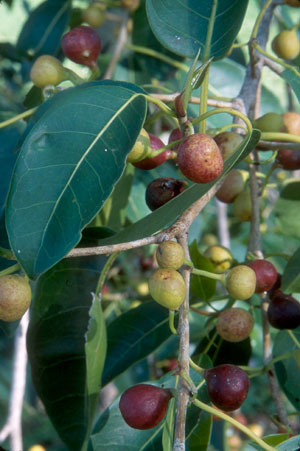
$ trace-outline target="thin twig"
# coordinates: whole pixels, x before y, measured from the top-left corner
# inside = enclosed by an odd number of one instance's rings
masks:
[[[103,77],[103,79],[111,79],[115,70],[115,69],[127,40],[128,30],[127,32],[128,22],[128,14],[124,13],[124,15],[121,26],[120,31],[114,52],[109,64],[109,65]]]
[[[231,108],[234,106],[234,102],[222,100],[208,99],[207,101],[207,105],[220,108],[226,107]],[[178,92],[170,94],[151,93],[151,96],[156,98],[165,102],[172,102],[181,94]],[[199,97],[192,96],[189,100],[189,103],[194,104],[200,104],[200,100]]]
[[[15,347],[13,363],[13,373],[8,415],[7,420],[0,433],[0,443],[4,441],[10,435],[10,449],[18,451],[23,449],[22,438],[22,427],[21,422],[23,402],[25,390],[26,378],[27,355],[26,348],[26,336],[29,320],[28,310],[21,319],[15,340]]]

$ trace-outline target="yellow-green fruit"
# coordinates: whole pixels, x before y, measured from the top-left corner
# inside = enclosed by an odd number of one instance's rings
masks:
[[[300,136],[300,114],[295,112],[287,112],[283,114],[282,115],[282,116],[284,124],[284,130],[288,133]]]
[[[245,265],[238,265],[230,270],[228,274],[225,279],[225,286],[229,294],[235,299],[244,300],[250,298],[254,294],[256,285],[256,276],[254,271],[249,267]]]
[[[222,311],[218,317],[216,324],[216,329],[219,335],[225,340],[231,342],[239,342],[248,338],[252,330],[254,325],[254,321],[252,315],[247,310],[240,308],[229,308]]]
[[[106,16],[105,10],[106,8],[104,4],[100,4],[94,3],[96,4],[91,4],[89,7],[82,11],[82,20],[87,23],[92,27],[96,28],[99,27],[105,22]]]
[[[276,113],[270,112],[269,112],[260,117],[254,121],[254,127],[258,129],[262,132],[281,132],[282,129],[284,125],[282,115]]]
[[[289,30],[285,30],[281,32],[273,39],[272,44],[272,48],[276,55],[284,59],[291,60],[295,59],[298,55],[300,51],[300,45],[296,30],[293,29]]]
[[[131,151],[128,155],[127,157],[127,161],[131,163],[135,163],[144,159],[148,156],[151,151],[151,147],[149,134],[147,132],[143,127]]]
[[[206,233],[201,237],[201,241],[203,245],[211,246],[216,244],[218,243],[218,239],[217,236],[211,233]]]
[[[228,158],[231,154],[235,152],[243,140],[243,136],[235,132],[227,131],[217,134],[214,138],[214,139],[218,146],[222,154],[222,156],[224,160]]]
[[[216,194],[217,199],[225,203],[233,203],[236,197],[243,191],[245,187],[245,183],[248,177],[248,172],[243,170],[233,169],[226,175],[222,184],[220,188]]]
[[[149,280],[149,290],[152,298],[160,304],[167,308],[171,310],[175,310],[179,308],[183,301],[185,296],[185,283],[180,273],[173,269],[162,268],[155,271]]]
[[[214,267],[214,271],[219,274],[223,273],[231,267],[232,262],[233,258],[231,252],[226,248],[220,245],[213,245],[206,249],[204,253],[204,255],[210,260]]]
[[[252,216],[252,212],[251,195],[249,190],[245,190],[240,193],[235,199],[233,205],[233,212],[235,217],[240,220],[244,222],[249,221],[251,221]]]
[[[0,319],[4,321],[9,322],[15,321],[21,318],[30,306],[31,298],[32,297],[30,285],[24,276],[17,275],[8,275],[0,277]]]
[[[176,270],[181,267],[184,261],[185,256],[184,255],[184,251],[181,245],[174,241],[163,241],[157,248],[156,253],[156,257],[158,265],[162,268],[171,268]]]
[[[121,6],[126,9],[132,12],[134,12],[140,5],[140,0],[121,0]]]
[[[30,77],[33,83],[38,87],[43,88],[48,85],[57,85],[66,79],[65,71],[60,61],[56,58],[50,55],[42,55],[36,59],[31,69],[30,73]]]

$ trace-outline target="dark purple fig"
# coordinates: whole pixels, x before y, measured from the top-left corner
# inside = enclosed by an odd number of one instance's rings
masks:
[[[64,55],[74,62],[87,66],[93,69],[97,64],[97,60],[99,55],[101,51],[101,41],[99,36],[97,32],[92,28],[88,26],[79,26],[72,29],[62,37],[62,48]]]
[[[219,148],[215,141],[209,135],[196,133],[185,138],[181,144],[178,152],[177,161],[179,167],[182,173],[190,180],[196,183],[207,183],[213,181],[222,173],[223,167],[223,159]]]
[[[280,150],[277,155],[277,160],[281,166],[283,170],[296,170],[300,169],[300,152],[296,150],[286,149],[282,150]]]
[[[148,206],[152,211],[160,207],[178,195],[184,190],[187,185],[187,182],[173,178],[166,177],[162,177],[154,180],[148,185],[146,190],[145,197],[146,202]]]
[[[273,264],[266,260],[262,259],[258,259],[253,261],[248,264],[249,267],[253,269],[256,275],[256,285],[255,292],[260,293],[271,290],[275,283],[277,279],[277,271]]]
[[[270,299],[270,303],[268,309],[267,314],[269,322],[274,328],[282,330],[283,329],[294,329],[300,326],[300,305],[298,301],[290,295],[284,293],[279,289],[275,291]]]
[[[247,374],[240,368],[234,365],[228,364],[222,364],[211,369],[205,370],[204,377],[206,381],[209,396],[213,404],[221,410],[230,412],[240,408],[247,396],[249,388],[249,379]]]
[[[132,428],[141,430],[150,429],[159,424],[165,416],[167,411],[169,402],[173,395],[169,389],[165,389],[148,384],[138,384],[127,389],[122,395],[120,399],[119,406],[122,415],[126,423]]]

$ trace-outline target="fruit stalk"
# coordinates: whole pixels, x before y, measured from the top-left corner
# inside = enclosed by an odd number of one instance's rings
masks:
[[[230,423],[230,424],[238,429],[258,444],[264,449],[267,451],[275,451],[275,448],[272,447],[262,440],[257,436],[249,429],[233,418],[226,414],[221,411],[209,406],[197,399],[196,399],[192,401],[196,406],[203,410],[224,420]]]

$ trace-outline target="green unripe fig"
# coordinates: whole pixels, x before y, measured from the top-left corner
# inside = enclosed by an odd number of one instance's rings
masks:
[[[93,3],[84,10],[82,12],[82,20],[92,27],[96,28],[101,26],[105,21],[106,17],[106,13],[105,12],[106,8],[105,4],[95,3]]]
[[[243,140],[243,136],[235,132],[230,131],[226,131],[218,134],[214,137],[214,139],[218,146],[221,152],[222,156],[224,160],[228,158],[232,153],[234,153],[239,146],[242,142]]]
[[[222,311],[218,317],[216,324],[216,329],[219,335],[225,340],[231,342],[239,342],[248,338],[253,328],[254,324],[254,320],[250,312],[244,309],[240,308],[229,308]]]
[[[252,212],[251,195],[249,190],[243,190],[235,199],[233,205],[233,212],[235,217],[240,220],[244,222],[249,221],[251,221],[252,216]]]
[[[151,146],[149,134],[147,132],[143,127],[130,153],[128,154],[127,159],[128,162],[133,163],[140,161],[144,159],[148,156],[151,151]]]
[[[245,187],[245,183],[248,177],[248,173],[243,170],[233,169],[228,173],[224,179],[223,183],[219,189],[216,194],[217,199],[225,203],[233,203],[236,197],[243,191]]]
[[[210,260],[214,267],[214,271],[219,274],[223,273],[231,267],[232,262],[233,258],[231,252],[226,248],[220,245],[213,245],[206,249],[205,253],[204,251],[204,256],[205,256]]]
[[[181,267],[184,261],[185,256],[184,255],[184,251],[181,245],[174,241],[163,241],[157,248],[156,253],[156,257],[158,265],[162,268],[171,268],[175,270]]]
[[[121,6],[131,12],[134,12],[140,5],[140,0],[121,0]]]
[[[64,68],[61,63],[58,59],[50,55],[42,55],[36,59],[31,69],[30,73],[30,77],[35,86],[42,88],[48,85],[52,85],[56,86],[63,81],[66,80],[66,76]]]
[[[250,298],[254,294],[256,286],[256,277],[255,273],[249,266],[243,265],[238,265],[231,269],[227,275],[225,279],[225,286],[229,294],[235,299],[244,300]]]
[[[25,277],[18,275],[8,275],[0,277],[0,319],[4,321],[9,322],[15,321],[21,318],[28,309],[30,305],[32,296],[30,284]]]
[[[149,278],[149,290],[152,298],[160,304],[167,308],[171,310],[175,310],[179,308],[183,301],[185,296],[185,283],[180,273],[173,269],[162,268],[155,271],[153,275]]]
[[[272,44],[272,48],[274,52],[279,57],[284,59],[291,60],[295,59],[298,55],[300,51],[300,45],[296,30],[292,29],[290,30],[285,30],[281,32],[273,39]]]
[[[295,112],[287,112],[283,114],[282,115],[282,116],[284,124],[284,130],[288,133],[300,136],[300,114]]]
[[[262,132],[280,132],[284,126],[282,115],[276,113],[270,112],[269,112],[260,117],[255,120],[253,124],[255,128],[259,129]]]

